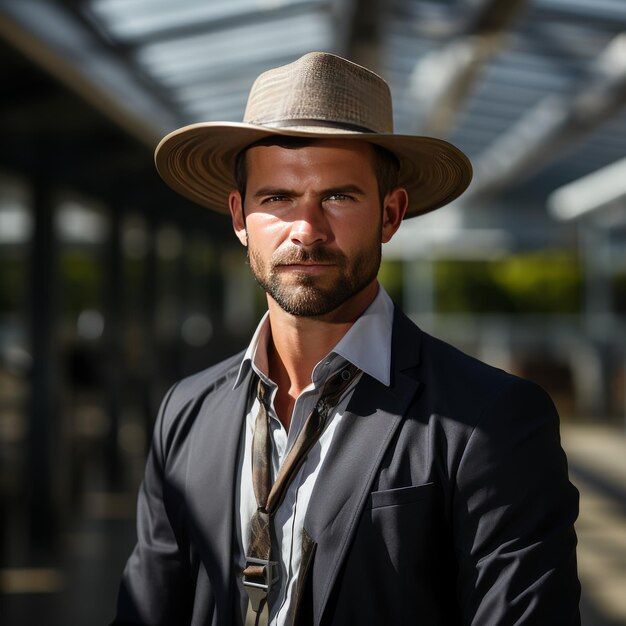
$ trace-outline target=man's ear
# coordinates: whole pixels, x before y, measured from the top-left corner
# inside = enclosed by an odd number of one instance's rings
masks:
[[[405,215],[408,205],[408,192],[402,187],[398,187],[387,193],[383,201],[382,243],[388,243],[398,229]]]
[[[242,200],[240,192],[235,190],[230,192],[228,200],[232,223],[235,234],[243,246],[247,246],[247,234]]]

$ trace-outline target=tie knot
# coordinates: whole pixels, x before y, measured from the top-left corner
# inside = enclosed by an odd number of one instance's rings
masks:
[[[263,406],[267,408],[268,404],[268,399],[270,392],[268,387],[260,377],[257,384],[257,399]]]

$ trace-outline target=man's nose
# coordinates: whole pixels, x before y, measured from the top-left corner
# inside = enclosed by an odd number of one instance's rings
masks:
[[[327,242],[329,237],[329,225],[323,209],[319,202],[311,201],[305,201],[297,210],[297,215],[294,216],[291,229],[290,238],[293,244],[305,247]]]

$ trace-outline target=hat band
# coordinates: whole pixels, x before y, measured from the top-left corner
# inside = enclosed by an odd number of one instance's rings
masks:
[[[338,122],[329,120],[311,119],[289,119],[285,120],[280,120],[272,122],[264,122],[260,125],[272,128],[287,128],[297,126],[304,126],[325,127],[363,133],[372,133],[376,134],[376,132],[366,127],[361,126],[344,122]]]

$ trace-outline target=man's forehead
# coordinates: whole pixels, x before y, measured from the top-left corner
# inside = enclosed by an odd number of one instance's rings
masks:
[[[258,142],[245,149],[246,161],[250,163],[249,155],[259,155],[259,158],[265,157],[269,154],[278,155],[282,153],[288,154],[293,151],[305,151],[310,155],[323,154],[328,158],[336,158],[340,160],[353,158],[357,155],[361,155],[371,160],[376,153],[371,143],[363,140],[355,139],[304,139],[300,137],[273,137],[262,142]]]

